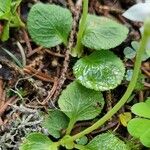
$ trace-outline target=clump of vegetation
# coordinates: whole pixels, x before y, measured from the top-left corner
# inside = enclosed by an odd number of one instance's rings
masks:
[[[113,20],[107,18],[88,14],[88,0],[83,0],[83,13],[81,17],[77,39],[77,43],[70,53],[72,56],[80,58],[73,67],[73,70],[76,80],[67,86],[59,98],[58,103],[60,110],[50,110],[43,123],[43,126],[48,129],[49,134],[58,140],[57,142],[53,142],[50,138],[43,134],[39,133],[32,133],[28,135],[23,143],[20,147],[21,150],[31,150],[42,149],[49,150],[47,149],[57,150],[61,145],[67,149],[96,150],[130,150],[131,148],[124,141],[120,139],[113,133],[109,132],[98,135],[92,140],[88,142],[78,142],[87,135],[101,126],[107,121],[126,103],[135,87],[139,75],[142,58],[146,48],[150,35],[150,22],[149,18],[144,21],[144,29],[142,33],[142,37],[136,55],[135,67],[134,68],[132,78],[124,95],[113,108],[91,126],[72,136],[71,132],[76,122],[81,121],[90,120],[102,115],[101,112],[104,106],[105,101],[101,92],[113,89],[119,85],[123,79],[125,71],[125,68],[122,60],[111,51],[109,49],[113,48],[119,45],[127,38],[128,32],[127,28]],[[28,18],[27,26],[32,39],[38,44],[48,48],[55,46],[62,43],[66,46],[68,42],[68,38],[72,25],[72,17],[69,10],[55,5],[53,5],[38,3],[31,8]],[[150,147],[148,139],[150,133],[146,131],[149,124],[149,117],[147,111],[135,112],[136,108],[131,111],[139,116],[147,118],[147,119],[142,118],[146,124],[142,128],[142,132],[138,133],[138,132],[134,125],[140,124],[141,118],[133,119],[127,124],[130,134],[140,139],[145,146]],[[84,56],[84,46],[92,50],[91,54],[87,56]],[[148,109],[149,101],[144,102],[146,103],[138,104],[134,104],[138,107],[143,107]],[[136,135],[133,133],[137,131]]]
[[[150,99],[148,99],[144,102],[141,102],[133,105],[131,109],[132,113],[133,113],[138,116],[140,116],[135,118],[134,118],[130,120],[127,127],[129,132],[132,136],[136,138],[140,138],[141,143],[145,146],[148,147],[150,147],[150,141],[149,139],[150,135],[150,131],[149,127],[150,123]]]
[[[3,42],[4,41],[8,40],[9,36],[9,31],[10,27],[20,27],[20,26],[24,27],[24,23],[22,22],[18,13],[17,10],[18,7],[21,2],[21,0],[4,0],[6,1],[0,0],[0,21],[3,21],[4,25],[2,31],[2,33],[0,33],[0,38]]]

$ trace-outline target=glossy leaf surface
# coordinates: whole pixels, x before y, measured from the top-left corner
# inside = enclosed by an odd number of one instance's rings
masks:
[[[105,134],[101,134],[97,136],[86,146],[88,149],[89,150],[130,150],[130,148],[121,140],[117,137],[111,133],[103,133]]]
[[[105,91],[107,90],[116,88],[121,82],[124,76],[125,70],[125,68],[121,60],[114,54],[110,51],[97,51],[95,52],[94,52],[90,55],[85,57],[78,60],[73,69],[76,79],[83,85],[88,88],[93,89],[99,91]]]

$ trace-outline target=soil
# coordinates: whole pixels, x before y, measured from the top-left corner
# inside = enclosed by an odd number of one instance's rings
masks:
[[[75,79],[72,72],[72,67],[78,58],[74,58],[69,55],[68,50],[76,44],[76,34],[78,30],[77,26],[81,12],[81,5],[75,10],[75,4],[77,0],[42,0],[40,2],[57,4],[63,7],[67,7],[76,17],[74,27],[72,32],[73,38],[71,35],[67,49],[62,45],[50,49],[46,49],[34,43],[30,37],[26,28],[11,28],[9,41],[4,42],[0,42],[0,150],[17,150],[24,137],[29,133],[35,131],[42,132],[48,135],[47,131],[41,126],[42,119],[39,114],[39,110],[47,114],[48,109],[55,109],[57,106],[57,101],[62,90],[71,82]],[[110,18],[114,18],[119,22],[127,26],[130,30],[128,38],[119,46],[113,49],[112,49],[124,62],[126,69],[132,69],[134,64],[134,60],[128,60],[124,58],[123,49],[126,47],[131,45],[131,41],[138,41],[140,38],[140,34],[139,29],[141,25],[140,23],[132,22],[122,17],[122,13],[131,6],[135,4],[136,0],[89,0],[89,13],[98,15],[102,15]],[[115,116],[99,129],[98,129],[87,136],[91,139],[100,133],[110,130],[115,131],[121,139],[131,140],[131,137],[125,128],[120,122],[118,116],[120,113],[129,112],[132,105],[138,102],[143,101],[148,97],[150,97],[150,59],[142,63],[141,71],[145,78],[144,79],[143,88],[134,91],[132,101],[124,106]],[[129,82],[124,79],[123,83],[114,90],[106,92],[102,92],[107,101],[104,109],[102,115],[112,108],[118,100],[121,98],[127,87]],[[33,4],[37,3],[40,0],[22,0],[22,2],[18,9],[18,11],[24,23],[26,23],[29,10]],[[17,42],[19,42],[26,55],[26,66],[23,68],[18,67],[13,60],[2,48],[9,50],[12,53],[21,61],[20,51]],[[77,123],[72,133],[73,135],[82,129],[91,125],[91,122],[86,121]],[[0,22],[0,33],[3,28],[2,22]],[[139,146],[138,150],[146,149],[145,147]],[[140,142],[135,140],[134,142],[137,144]]]

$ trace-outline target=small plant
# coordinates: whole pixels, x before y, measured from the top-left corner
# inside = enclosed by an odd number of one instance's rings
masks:
[[[126,38],[128,33],[128,29],[122,25],[112,20],[105,17],[100,17],[93,15],[87,14],[88,2],[85,0],[83,8],[83,15],[80,24],[78,35],[77,44],[75,48],[73,48],[71,54],[80,57],[83,53],[83,45],[87,47],[95,50],[91,55],[81,58],[75,65],[73,69],[78,82],[87,87],[99,91],[103,91],[115,88],[120,84],[124,76],[125,68],[121,60],[112,52],[107,49],[115,47],[123,42]],[[70,11],[64,8],[55,5],[51,5],[39,3],[34,5],[31,10],[29,14],[27,23],[29,32],[32,38],[36,43],[48,48],[53,47],[57,45],[62,43],[65,45],[67,45],[68,36],[71,30],[72,23],[72,19]],[[81,35],[82,31],[84,33]]]
[[[147,147],[150,147],[150,98],[145,101],[146,102],[141,102],[133,105],[131,109],[132,113],[133,113],[138,116],[138,117],[131,119],[128,124],[127,127],[128,130],[131,135],[136,138],[139,138],[142,144]]]
[[[17,27],[24,26],[24,24],[21,20],[19,14],[17,13],[17,9],[18,7],[21,2],[21,0],[0,0],[0,20],[3,21],[4,24],[3,27],[2,33],[0,33],[0,38],[3,42],[4,41],[8,40],[9,36],[9,28],[12,27]]]
[[[120,84],[123,79],[125,71],[125,68],[121,59],[108,49],[113,48],[121,44],[126,39],[128,32],[127,28],[113,20],[107,18],[88,14],[88,0],[83,0],[83,13],[80,21],[79,30],[77,37],[77,44],[70,53],[74,56],[81,57],[76,63],[73,68],[74,73],[76,80],[67,86],[59,98],[58,103],[60,110],[51,110],[43,122],[43,126],[48,129],[49,134],[59,141],[54,142],[46,136],[40,133],[32,133],[28,136],[20,147],[20,150],[57,150],[61,145],[67,149],[72,149],[74,148],[84,150],[128,150],[132,149],[129,147],[122,141],[112,133],[105,133],[97,136],[87,144],[87,142],[82,142],[85,144],[78,144],[82,138],[86,138],[85,136],[98,128],[111,118],[127,101],[135,87],[139,75],[142,58],[148,39],[150,36],[149,30],[150,24],[149,20],[145,22],[143,34],[136,56],[135,66],[133,71],[133,75],[126,92],[117,104],[100,119],[91,126],[77,134],[73,135],[70,135],[73,128],[77,121],[91,120],[100,115],[105,102],[101,91],[105,91],[116,88]],[[53,5],[38,3],[32,7],[28,17],[28,29],[32,39],[38,44],[50,48],[62,43],[66,46],[68,42],[68,36],[71,30],[72,24],[72,17],[69,10],[55,5]],[[84,46],[94,50],[89,56],[84,56]]]

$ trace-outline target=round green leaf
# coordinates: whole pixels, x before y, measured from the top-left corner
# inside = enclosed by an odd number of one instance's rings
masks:
[[[130,150],[130,148],[122,141],[117,137],[111,133],[103,133],[105,134],[101,134],[95,137],[86,147],[90,150]]]
[[[150,120],[150,106],[148,102],[147,103],[145,102],[139,102],[141,103],[134,104],[131,109],[132,112],[137,115],[141,117],[149,118]]]
[[[125,68],[121,60],[114,54],[110,51],[95,51],[89,56],[79,59],[73,68],[76,79],[83,85],[88,88],[93,89],[99,91],[105,91],[110,89],[114,89],[116,87],[120,84],[124,76],[125,70]]]
[[[132,48],[136,51],[137,51],[140,45],[140,43],[136,41],[132,41],[131,44]]]
[[[71,119],[69,120],[74,120],[74,122],[76,121],[93,119],[94,118],[98,115],[99,115],[104,105],[104,101],[103,97],[101,93],[90,89],[88,89],[83,86],[75,81],[73,83],[69,84],[65,90],[64,89],[58,101],[59,106],[62,111]]]
[[[23,143],[20,147],[19,149],[22,150],[57,150],[57,146],[46,136],[40,133],[30,133],[32,134],[28,135]]]
[[[85,30],[82,41],[82,44],[89,48],[99,50],[104,49],[108,49],[113,48],[117,46],[123,42],[126,38],[128,33],[128,29],[124,26],[120,24],[115,21],[112,20],[105,17],[100,17],[92,15],[88,15],[87,20],[87,22]]]
[[[135,57],[136,53],[137,52],[133,49],[129,47],[126,47],[123,52],[126,58],[129,59],[133,59]]]
[[[142,135],[140,138],[141,143],[145,146],[150,148],[150,128],[143,134]]]
[[[60,138],[62,129],[68,128],[67,127],[69,122],[69,118],[62,112],[59,110],[52,110],[50,111],[49,111],[48,115],[45,116],[43,123],[43,128],[44,126],[47,130],[48,129],[49,134],[56,138]]]
[[[133,136],[136,138],[140,138],[140,136],[146,132],[150,127],[150,120],[141,118],[135,118],[130,121],[129,122],[127,126],[128,132]]]
[[[88,143],[88,138],[85,136],[81,137],[81,138],[76,140],[76,143],[80,145],[84,145]]]
[[[136,52],[138,49],[140,44],[138,44],[140,43],[136,41],[132,41],[131,44],[132,48],[130,47],[126,47],[124,50],[124,54],[127,59],[133,59],[135,57],[136,53]],[[150,47],[149,41],[146,49],[142,57],[142,61],[146,61],[150,56],[150,52],[148,48],[149,47]]]
[[[35,4],[31,9],[29,13],[27,24],[29,32],[31,36],[31,37],[36,43],[45,47],[53,47],[63,42],[65,45],[67,42],[68,36],[72,26],[72,17],[70,11],[66,9],[56,5],[52,5],[39,3],[37,4]]]

